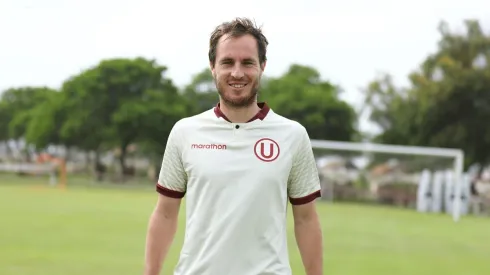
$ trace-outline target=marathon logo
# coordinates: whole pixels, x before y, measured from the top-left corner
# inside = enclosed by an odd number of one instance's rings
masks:
[[[226,150],[227,148],[227,146],[223,144],[192,144],[191,147],[193,149],[198,149],[215,150]]]

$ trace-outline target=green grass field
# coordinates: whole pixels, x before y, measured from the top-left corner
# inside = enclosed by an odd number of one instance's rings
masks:
[[[0,176],[0,274],[5,275],[100,275],[129,275],[142,274],[143,253],[147,222],[157,197],[152,188],[145,189],[74,187],[63,190],[48,187],[37,180],[28,185],[15,177]],[[490,219],[466,217],[459,223],[455,224],[448,215],[427,215],[405,210],[370,206],[318,203],[319,211],[322,218],[324,237],[325,275],[490,275]],[[289,229],[290,253],[293,274],[304,274],[295,241],[290,218]],[[178,257],[183,235],[179,233],[161,274],[171,274]],[[180,229],[184,223],[183,218]]]

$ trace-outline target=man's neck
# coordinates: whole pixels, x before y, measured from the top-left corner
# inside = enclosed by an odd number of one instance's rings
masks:
[[[220,100],[220,110],[231,122],[236,123],[244,123],[248,121],[254,117],[260,110],[260,108],[257,104],[257,101],[252,104],[246,107],[236,108],[228,106],[228,105]]]

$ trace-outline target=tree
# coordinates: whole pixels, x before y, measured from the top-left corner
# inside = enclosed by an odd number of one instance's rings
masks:
[[[152,101],[140,106],[146,108],[141,113],[140,119],[141,123],[140,136],[137,141],[140,146],[140,149],[150,160],[156,172],[159,170],[169,134],[172,128],[176,122],[183,118],[191,115],[193,110],[193,106],[188,99],[177,93],[175,88],[175,91],[171,93],[165,93],[153,91],[149,91]]]
[[[147,141],[155,138],[151,132],[168,132],[169,123],[175,122],[175,118],[172,114],[182,115],[181,110],[186,110],[185,106],[178,101],[177,88],[173,85],[172,81],[164,76],[167,68],[154,61],[141,58],[134,59],[119,59],[103,60],[97,65],[67,80],[62,87],[66,97],[64,103],[71,111],[70,117],[64,122],[61,135],[65,138],[72,138],[76,136],[83,136],[84,140],[78,145],[87,150],[93,150],[97,152],[102,149],[115,147],[119,148],[119,161],[122,172],[126,171],[126,157],[128,146],[139,141]],[[167,138],[161,135],[161,139]]]
[[[192,103],[193,107],[192,113],[196,114],[203,112],[212,108],[216,105],[219,100],[219,95],[216,88],[212,74],[211,70],[208,67],[197,74],[193,76],[191,83],[185,86],[183,90],[183,95]]]
[[[490,36],[483,33],[478,21],[465,21],[466,33],[452,33],[445,22],[441,23],[439,29],[441,36],[437,51],[426,58],[422,63],[419,70],[409,74],[410,86],[406,89],[398,89],[394,87],[388,78],[375,80],[365,91],[368,105],[372,110],[371,119],[383,128],[383,132],[378,138],[379,142],[429,146],[461,148],[465,151],[467,164],[476,163],[486,165],[490,160],[490,130],[485,126],[490,117]],[[375,98],[382,98],[381,103],[373,100]]]
[[[0,140],[8,140],[10,139],[18,141],[25,137],[29,123],[36,115],[33,110],[38,106],[49,100],[50,97],[58,91],[47,87],[27,87],[12,88],[3,92],[0,101]]]
[[[2,109],[10,117],[8,127],[9,138],[16,139],[23,137],[25,133],[27,124],[30,116],[30,111],[39,104],[44,103],[51,94],[56,92],[56,91],[47,87],[21,87],[17,88],[12,88],[5,91],[2,94],[1,100],[2,104]]]
[[[356,114],[354,110],[350,105],[339,98],[340,89],[329,82],[321,80],[320,74],[313,68],[301,65],[293,64],[286,73],[278,78],[270,78],[265,81],[260,95],[261,99],[267,101],[272,108],[282,115],[288,118],[299,122],[307,129],[311,138],[316,139],[325,139],[343,141],[349,141],[353,140],[356,134]]]
[[[13,115],[9,109],[9,105],[5,102],[2,100],[0,100],[0,141],[5,141],[9,140],[9,124],[12,119]]]
[[[363,111],[368,107],[370,108],[370,120],[374,122],[380,127],[382,131],[380,135],[374,137],[374,141],[384,143],[413,145],[417,144],[417,137],[412,134],[414,130],[417,132],[419,119],[424,117],[423,113],[421,110],[420,98],[412,98],[406,90],[395,87],[392,76],[388,74],[384,74],[371,82],[364,91],[366,96],[365,101],[365,105]]]
[[[42,149],[50,145],[62,145],[67,148],[75,145],[83,140],[83,137],[78,137],[74,140],[67,139],[62,136],[60,130],[65,120],[69,118],[70,112],[64,105],[64,93],[58,92],[49,94],[46,100],[38,104],[30,110],[30,117],[26,126],[25,139],[27,143],[35,146],[35,148]]]

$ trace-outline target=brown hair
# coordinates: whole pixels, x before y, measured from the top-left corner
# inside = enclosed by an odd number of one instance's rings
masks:
[[[253,36],[256,40],[258,49],[259,59],[260,64],[264,63],[267,60],[266,55],[268,42],[267,38],[263,34],[261,28],[257,27],[250,19],[246,18],[237,18],[232,21],[223,23],[216,27],[212,33],[210,38],[208,55],[210,63],[214,66],[216,59],[217,45],[222,36],[227,35],[231,37],[238,37],[249,34]]]

